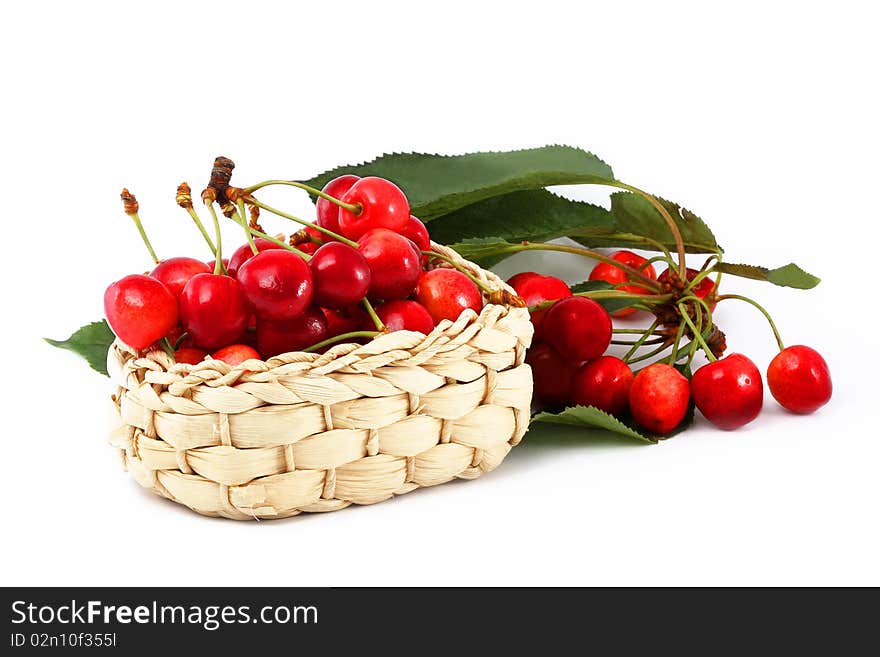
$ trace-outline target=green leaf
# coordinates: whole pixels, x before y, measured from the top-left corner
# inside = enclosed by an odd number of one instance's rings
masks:
[[[614,290],[615,286],[605,281],[599,280],[589,281],[589,280],[570,286],[572,294],[605,290]],[[606,311],[610,313],[632,306],[636,302],[621,298],[595,298],[594,300],[605,308]]]
[[[782,267],[771,269],[764,267],[744,264],[718,263],[713,267],[719,271],[736,276],[763,281],[767,281],[779,286],[789,287],[799,289],[810,289],[816,287],[821,279],[805,271],[795,264],[791,263]]]
[[[71,351],[83,357],[94,370],[104,375],[108,375],[106,366],[108,350],[115,339],[115,337],[105,319],[85,325],[78,330],[65,340],[55,340],[44,338],[46,342],[53,346]]]
[[[592,406],[577,406],[568,408],[558,413],[541,412],[532,417],[532,422],[539,422],[584,427],[584,428],[603,429],[627,437],[650,443],[656,443],[656,439],[643,434],[612,416]]]
[[[418,153],[387,154],[367,163],[337,167],[303,182],[319,188],[335,177],[348,173],[364,176],[381,176],[394,182],[406,192],[414,215],[427,222],[458,209],[489,198],[519,190],[536,189],[548,186],[614,180],[611,167],[593,154],[578,148],[560,145],[549,145],[544,147],[504,152],[480,152],[454,156]]]
[[[616,229],[620,232],[647,237],[662,243],[673,252],[675,245],[668,225],[658,211],[644,198],[629,192],[617,192],[611,195],[611,209]],[[658,197],[658,200],[669,213],[679,228],[687,251],[693,253],[712,253],[722,251],[712,232],[699,216],[673,202]],[[593,241],[589,243],[596,246],[601,245]],[[612,246],[624,246],[620,242]],[[655,247],[641,247],[655,249]]]
[[[569,200],[542,189],[513,192],[478,202],[450,213],[433,222],[430,227],[432,239],[437,242],[447,244],[458,242],[466,238],[484,238],[499,236],[512,242],[530,241],[541,242],[583,231],[609,235],[615,232],[614,218],[607,209],[588,203]]]

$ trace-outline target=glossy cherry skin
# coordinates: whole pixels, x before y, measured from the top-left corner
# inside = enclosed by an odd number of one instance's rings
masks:
[[[238,271],[244,263],[254,257],[253,251],[247,242],[236,249],[226,264],[226,268],[228,275],[234,278],[237,277]],[[281,246],[262,238],[255,238],[254,242],[259,252],[276,249],[284,249]]]
[[[187,283],[180,297],[181,322],[195,345],[208,350],[213,350],[238,341],[247,326],[250,314],[248,304],[241,287],[237,280],[228,276],[209,274],[198,274]]]
[[[706,300],[710,310],[714,311],[715,307],[717,303],[714,292],[715,285],[709,276],[705,276],[692,291],[695,297]],[[680,282],[680,278],[677,272],[669,269],[667,269],[660,274],[657,279],[661,284],[676,284]],[[691,268],[686,268],[686,274],[688,281],[693,280],[699,272]]]
[[[325,308],[340,309],[359,302],[366,296],[370,288],[371,276],[370,267],[363,255],[356,249],[340,242],[330,242],[320,247],[314,254],[308,265],[311,272],[314,288],[313,298],[315,303]]]
[[[421,257],[415,245],[408,239],[388,229],[376,228],[365,233],[358,241],[358,249],[367,261],[371,271],[371,283],[368,296],[373,299],[391,300],[402,299],[410,295],[415,288],[421,271],[420,264]]]
[[[208,353],[204,350],[192,347],[181,347],[174,352],[174,358],[177,363],[197,364],[203,361],[207,357]]]
[[[691,382],[691,391],[696,406],[704,416],[715,425],[724,430],[734,430],[754,420],[760,412],[763,404],[763,381],[759,370],[751,360],[742,354],[734,353],[720,359],[702,366],[693,374]]]
[[[411,240],[417,247],[421,251],[427,251],[431,250],[431,242],[429,233],[425,224],[415,217],[411,215],[406,226],[401,233],[404,236]],[[422,255],[421,260],[423,266],[427,264],[429,257],[426,255]]]
[[[327,339],[328,327],[326,317],[320,308],[313,306],[307,309],[300,315],[294,319],[281,322],[259,319],[256,332],[257,340],[257,348],[264,358],[268,358],[285,353],[298,351],[312,346]]]
[[[376,330],[366,311],[361,306],[351,306],[347,308],[337,310],[322,308],[327,322],[327,338],[335,337],[347,333],[365,330]]]
[[[612,326],[610,317],[603,307],[591,299],[575,296],[559,300],[549,309],[542,322],[541,331],[542,338],[564,357],[576,364],[597,358],[603,354],[610,344],[612,332]]]
[[[316,203],[317,224],[337,234],[341,233],[339,225],[339,206],[325,199],[319,197]],[[322,189],[323,192],[338,199],[345,195],[349,190],[361,177],[351,174],[346,174],[333,179],[326,184]],[[320,239],[327,240],[326,235]]]
[[[570,404],[571,389],[575,368],[570,361],[560,356],[556,351],[546,344],[538,344],[528,350],[525,361],[531,366],[535,398],[544,406],[551,408],[561,408]]]
[[[476,284],[464,274],[454,269],[438,268],[421,274],[417,285],[415,298],[430,314],[435,324],[445,319],[455,322],[465,309],[473,309],[478,315],[484,305],[482,294]]]
[[[575,372],[572,382],[571,402],[576,405],[593,406],[614,416],[622,416],[629,406],[629,392],[634,376],[629,366],[620,359],[612,356],[601,356],[595,360],[585,363]]]
[[[572,296],[569,286],[561,279],[551,276],[547,276],[534,272],[521,272],[510,278],[507,282],[524,301],[527,307],[535,306],[547,301],[567,298]],[[543,308],[531,312],[530,316],[535,329],[535,339],[540,339],[542,322],[549,308]]]
[[[301,314],[311,303],[314,289],[311,272],[308,263],[300,256],[293,252],[281,249],[263,251],[248,260],[239,268],[237,279],[251,307],[258,318],[279,321],[289,320]]]
[[[634,420],[642,427],[656,434],[669,434],[682,422],[687,412],[690,398],[690,385],[688,380],[674,368],[664,363],[655,363],[637,372],[631,385],[629,399],[630,411]]]
[[[600,262],[593,269],[589,277],[590,281],[601,280],[613,284],[620,290],[636,294],[650,294],[651,290],[635,285],[621,285],[631,280],[625,271],[609,263]],[[640,269],[645,276],[656,280],[657,276],[652,264],[642,268],[647,259],[631,251],[623,250],[611,254],[610,257],[616,261],[635,269]],[[638,311],[633,308],[626,308],[610,313],[614,317],[621,318],[633,315]]]
[[[178,305],[177,300],[164,284],[152,277],[138,274],[126,276],[110,285],[106,290],[104,296],[104,306],[105,316],[112,330],[122,342],[136,350],[145,349],[168,334],[178,323]]]
[[[430,333],[434,328],[435,324],[427,309],[416,301],[404,300],[397,300],[384,303],[376,308],[376,312],[388,331],[408,330],[420,332],[426,334]]]
[[[344,203],[360,205],[360,211],[356,213],[341,207],[339,209],[339,228],[341,233],[350,239],[357,240],[369,230],[383,228],[400,233],[406,228],[410,215],[409,203],[403,191],[393,183],[385,179],[377,177],[364,177],[354,183],[341,199]]]
[[[206,263],[189,257],[176,257],[161,261],[149,275],[163,283],[174,296],[178,299],[186,284],[195,275],[201,273],[209,273],[213,272],[213,266],[209,267]]]
[[[235,366],[252,359],[261,359],[260,355],[253,347],[243,344],[234,344],[221,348],[210,355],[214,359],[223,361],[230,365]]]
[[[771,393],[778,403],[791,412],[799,414],[810,414],[825,404],[831,399],[833,388],[829,368],[823,357],[812,348],[800,344],[785,348],[776,355],[769,365],[767,373],[768,383]]]

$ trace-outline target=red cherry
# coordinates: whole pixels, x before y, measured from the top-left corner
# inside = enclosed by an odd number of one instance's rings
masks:
[[[632,417],[639,425],[652,432],[659,434],[671,433],[681,422],[687,413],[690,395],[690,385],[687,379],[673,367],[664,363],[655,363],[637,372],[630,388],[629,403]]]
[[[228,276],[209,274],[198,274],[187,283],[180,297],[180,310],[182,323],[195,345],[209,350],[213,350],[237,341],[246,328],[250,312],[242,289],[237,280]]]
[[[385,179],[377,177],[365,177],[355,182],[341,198],[344,203],[360,205],[360,212],[355,213],[341,207],[338,211],[339,217],[339,227],[342,234],[350,239],[357,240],[370,229],[385,228],[392,231],[401,232],[406,228],[410,215],[410,208],[406,197],[402,190],[393,183]]]
[[[635,285],[620,285],[631,280],[625,271],[609,263],[600,262],[593,269],[589,277],[590,281],[601,280],[613,284],[620,290],[636,294],[650,294],[651,290]],[[641,269],[642,273],[649,278],[656,279],[657,275],[652,265],[648,265],[642,268],[647,259],[631,251],[623,250],[611,254],[610,258],[634,269]],[[636,308],[625,308],[611,313],[613,317],[624,318],[637,312]]]
[[[234,278],[237,277],[238,271],[244,263],[254,257],[253,251],[247,242],[236,249],[226,264],[226,268],[228,275]],[[259,252],[276,249],[284,249],[279,245],[262,238],[255,238],[254,242]]]
[[[629,402],[629,392],[634,376],[629,366],[620,359],[612,356],[603,356],[581,366],[573,376],[571,397],[573,404],[595,407],[613,415],[619,416],[626,412]]]
[[[464,274],[454,269],[439,268],[422,273],[419,279],[415,296],[416,300],[426,308],[435,323],[448,319],[454,322],[466,308],[470,308],[479,314],[483,306],[483,298],[480,290],[474,282]]]
[[[424,223],[414,216],[410,215],[408,222],[405,227],[401,232],[401,234],[411,240],[421,252],[431,250],[431,242],[429,233]],[[421,255],[422,266],[426,265],[429,259],[427,255]]]
[[[717,301],[715,300],[714,289],[715,285],[709,276],[705,276],[692,291],[695,297],[706,300],[711,311],[714,311]],[[665,283],[675,285],[680,285],[680,278],[676,270],[667,269],[660,274],[657,279],[661,284]],[[691,281],[701,272],[691,268],[686,268],[687,281]]]
[[[561,279],[551,276],[546,276],[533,272],[521,272],[510,278],[507,282],[525,302],[526,306],[534,306],[547,301],[566,298],[572,296],[569,286]],[[548,308],[532,311],[531,320],[535,328],[535,334],[536,340],[540,337],[539,333]]]
[[[433,330],[435,325],[431,315],[425,307],[416,301],[402,300],[386,302],[376,308],[376,313],[389,331],[407,330],[416,331],[427,334]]]
[[[299,351],[323,341],[328,337],[327,333],[328,327],[326,317],[320,308],[312,306],[308,308],[300,315],[292,320],[278,321],[259,319],[256,332],[258,349],[265,359],[284,353]]]
[[[260,355],[253,347],[243,344],[233,344],[214,352],[211,356],[214,359],[223,361],[230,365],[235,366],[251,359],[260,359]]]
[[[700,367],[693,375],[691,382],[692,395],[696,406],[709,421],[724,430],[733,430],[750,422],[758,416],[763,404],[763,383],[760,372],[753,362],[742,354],[734,353],[723,358]]]
[[[610,317],[603,307],[593,300],[583,297],[569,297],[556,302],[548,311],[542,323],[542,337],[564,357],[576,363],[594,359],[602,355],[611,342],[612,326]]]
[[[339,206],[325,199],[319,197],[316,203],[317,224],[335,233],[340,234],[339,219]],[[334,198],[340,199],[361,177],[351,174],[347,174],[338,177],[328,182],[321,190]],[[321,233],[321,239],[326,241],[328,237]]]
[[[193,258],[185,257],[176,257],[160,262],[149,275],[163,283],[174,296],[178,299],[186,284],[194,275],[201,273],[211,273],[213,269],[213,264],[210,268],[207,264]]]
[[[178,319],[178,303],[172,293],[158,280],[149,276],[139,274],[126,276],[108,287],[104,295],[104,305],[105,315],[112,330],[121,341],[130,347],[137,350],[145,349],[168,334],[176,326]]]
[[[414,244],[406,238],[388,229],[376,228],[362,235],[358,242],[358,249],[367,261],[371,271],[371,283],[368,296],[375,299],[391,300],[406,298],[415,289],[420,273],[420,254]]]
[[[814,412],[830,400],[833,388],[829,368],[823,357],[812,348],[801,345],[786,347],[776,355],[769,365],[767,373],[768,383],[771,393],[778,403],[791,412],[801,414],[808,414]]]
[[[327,338],[330,338],[347,333],[363,330],[374,330],[374,327],[366,311],[361,306],[351,306],[347,308],[338,310],[326,309],[322,309],[325,315],[328,327],[327,330]]]
[[[313,283],[310,268],[304,259],[291,251],[276,249],[259,253],[244,263],[238,271],[237,279],[254,312],[259,318],[280,321],[294,318],[300,314],[310,305],[313,295]]]
[[[184,347],[177,349],[174,353],[174,358],[177,363],[197,364],[203,361],[208,356],[207,352],[201,349],[190,347]]]
[[[575,369],[571,362],[563,358],[554,350],[545,344],[539,344],[529,349],[525,359],[532,369],[534,392],[537,399],[546,407],[557,408],[567,406],[570,402],[571,387]]]
[[[355,304],[365,297],[370,287],[371,277],[371,270],[365,258],[358,250],[340,242],[329,242],[318,249],[308,264],[314,285],[314,302],[323,307],[337,309]]]

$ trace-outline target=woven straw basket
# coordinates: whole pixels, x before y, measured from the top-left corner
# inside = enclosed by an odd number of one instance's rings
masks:
[[[109,352],[109,372],[120,387],[113,398],[123,425],[111,435],[111,445],[120,449],[123,464],[142,486],[205,515],[238,519],[283,518],[306,512],[334,511],[355,504],[373,504],[421,487],[443,483],[455,478],[471,479],[496,468],[523,436],[529,423],[532,388],[531,370],[523,361],[533,333],[527,309],[486,303],[480,314],[467,310],[454,322],[443,320],[430,335],[401,330],[380,336],[365,345],[337,344],[323,354],[294,352],[234,367],[213,359],[196,365],[174,364],[162,350],[135,353],[117,340]],[[491,287],[512,292],[497,276],[461,259],[455,252],[435,243],[434,250],[461,263]]]

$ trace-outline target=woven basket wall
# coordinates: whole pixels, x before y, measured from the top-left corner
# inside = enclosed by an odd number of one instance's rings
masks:
[[[295,352],[234,367],[212,359],[196,365],[174,364],[162,350],[135,353],[117,340],[108,354],[108,369],[120,388],[113,398],[123,425],[111,435],[111,444],[120,449],[123,464],[142,486],[205,515],[239,519],[290,517],[299,513],[333,511],[355,504],[372,504],[406,492],[458,478],[471,479],[496,468],[527,431],[532,391],[531,371],[523,361],[533,333],[527,309],[487,304],[479,315],[467,310],[454,323],[444,319],[429,336],[404,330],[380,336],[365,345],[339,344],[322,354]],[[510,290],[499,278],[436,244],[434,249],[463,263],[489,286]]]

